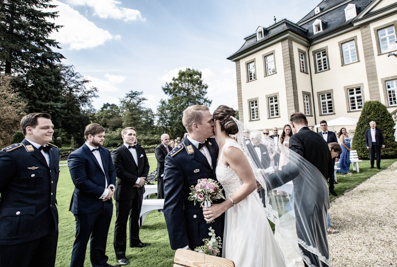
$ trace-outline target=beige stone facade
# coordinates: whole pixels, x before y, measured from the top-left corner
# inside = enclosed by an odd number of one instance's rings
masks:
[[[241,49],[228,58],[236,63],[239,117],[253,129],[271,128],[275,126],[282,128],[289,120],[289,115],[296,111],[307,114],[309,125],[319,124],[321,120],[330,120],[341,117],[359,118],[364,101],[378,100],[387,106],[390,112],[397,110],[397,43],[393,44],[397,39],[397,1],[388,0],[366,1],[339,1],[332,7],[327,0],[319,4],[321,13],[308,15],[296,24],[285,19],[267,28],[259,27],[256,33],[246,38],[246,42]],[[356,14],[353,19],[341,21],[333,23],[333,16],[345,16],[350,8],[355,8]],[[312,25],[319,21],[323,24],[318,28]],[[313,33],[319,28],[321,32]]]

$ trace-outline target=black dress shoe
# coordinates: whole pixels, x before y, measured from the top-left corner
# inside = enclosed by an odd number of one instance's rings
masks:
[[[118,263],[121,265],[126,265],[130,263],[126,258],[120,258],[122,259],[118,259]]]
[[[146,247],[152,245],[149,243],[144,243],[140,242],[140,243],[133,245],[129,246],[132,247]]]
[[[330,192],[332,195],[337,196],[336,192],[334,190],[330,190]]]

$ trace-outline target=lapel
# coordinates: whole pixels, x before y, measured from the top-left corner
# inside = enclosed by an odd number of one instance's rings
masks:
[[[85,143],[82,147],[84,151],[93,162],[95,162],[99,169],[103,172],[103,171],[99,163],[96,158],[92,152]],[[102,153],[101,155],[101,160],[102,158]],[[103,162],[102,163],[103,165]]]
[[[260,166],[261,162],[261,158],[258,158],[255,148],[252,144],[250,144],[250,148],[252,149],[251,157],[252,156],[257,165],[257,167],[260,167],[261,165]],[[262,150],[261,148],[260,150]]]
[[[327,143],[329,143],[330,136],[330,132],[328,130],[327,139]]]
[[[190,142],[186,137],[184,141],[186,152],[187,150],[187,155],[191,157],[197,161],[204,165],[210,169],[212,169],[211,168],[208,162],[206,157]],[[190,145],[193,148],[194,152],[195,153],[190,154],[188,153],[188,149],[186,148]],[[213,158],[212,154],[211,157]]]
[[[166,149],[164,145],[162,144],[161,143],[160,147],[163,152],[164,156],[168,156],[166,155],[168,154]]]
[[[128,156],[131,161],[132,161],[136,168],[138,168],[138,166],[137,166],[135,161],[131,153],[127,147],[123,144],[124,145],[122,145],[125,152],[126,155],[127,153],[127,158]],[[137,158],[138,156],[138,150],[137,152]]]
[[[32,156],[39,160],[42,164],[48,168],[50,168],[49,167],[45,158],[42,153],[41,153],[39,149],[38,149],[27,140],[25,138],[22,143],[26,146],[27,145],[31,145],[34,149],[34,151],[32,152],[28,152],[32,154]],[[51,157],[50,160],[51,161]],[[49,163],[51,164],[51,162]]]
[[[105,175],[107,172],[108,174],[108,160],[107,156],[103,147],[101,147],[100,152],[101,159]]]
[[[56,164],[55,164],[57,161],[55,153],[53,150],[55,148],[53,148],[49,151],[50,161],[50,169],[54,168],[55,166],[56,168]]]
[[[144,161],[143,152],[144,152],[143,148],[139,146],[140,147],[136,146],[137,158],[138,164],[137,168],[139,169],[139,167],[144,165]]]
[[[211,143],[210,141],[211,145],[209,144],[207,145],[209,146],[207,146],[210,153],[211,158],[212,162],[212,165],[215,172],[216,165],[217,167],[217,162],[218,152],[214,143],[215,141],[214,139]]]

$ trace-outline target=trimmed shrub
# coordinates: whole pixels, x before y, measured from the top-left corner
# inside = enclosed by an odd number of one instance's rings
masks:
[[[123,143],[122,136],[121,138],[121,133],[122,129],[121,128],[114,131],[107,130],[105,133],[105,138],[103,146],[107,148],[116,148],[122,145]]]
[[[378,101],[369,101],[365,102],[358,122],[356,127],[352,145],[352,149],[357,150],[358,155],[360,159],[369,159],[369,152],[366,147],[365,138],[365,131],[370,128],[369,124],[372,120],[376,122],[377,126],[382,132],[384,139],[385,144],[385,148],[381,150],[381,158],[397,158],[397,142],[394,141],[394,130],[393,128],[395,124],[390,113],[388,111],[385,105],[384,105]]]
[[[24,135],[22,131],[17,131],[14,135],[12,140],[11,143],[12,144],[17,143],[21,143],[23,141],[24,137]]]

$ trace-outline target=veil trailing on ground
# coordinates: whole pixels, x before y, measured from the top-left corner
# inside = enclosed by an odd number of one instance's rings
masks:
[[[303,261],[309,266],[329,266],[328,244],[326,235],[327,211],[329,204],[328,186],[326,180],[319,170],[301,156],[280,143],[276,144],[274,140],[257,131],[250,131],[250,139],[242,133],[249,130],[238,120],[232,117],[239,127],[238,133],[233,136],[241,147],[253,170],[257,181],[257,191],[262,201],[267,218],[275,225],[275,239],[283,252],[287,266],[303,266]]]

